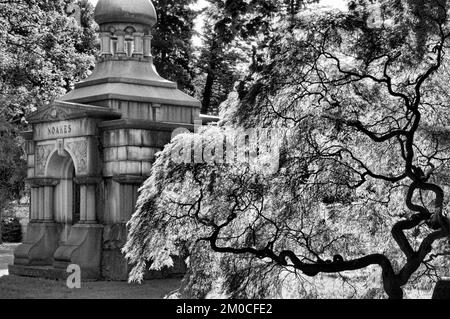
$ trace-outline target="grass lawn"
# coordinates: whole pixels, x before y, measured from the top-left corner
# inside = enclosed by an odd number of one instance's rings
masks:
[[[180,279],[174,279],[147,281],[141,285],[133,284],[129,284],[125,282],[92,282],[82,283],[81,289],[68,289],[64,281],[54,281],[42,279],[29,278],[13,276],[4,276],[0,278],[0,299],[162,299],[168,294],[179,288],[180,284]]]
[[[64,281],[54,281],[42,279],[28,278],[8,275],[8,264],[13,263],[13,251],[18,244],[4,244],[0,246],[0,299],[159,299],[163,298],[167,295],[180,287],[181,279],[174,279],[147,281],[141,285],[133,284],[129,284],[125,282],[92,282],[82,283],[81,289],[68,289]]]
[[[20,244],[0,244],[0,277],[1,277],[8,274],[8,265],[13,263],[13,258],[14,260],[13,253],[14,249]]]
[[[64,281],[54,281],[42,279],[28,278],[8,275],[8,264],[13,263],[13,251],[18,244],[5,244],[0,246],[0,299],[160,299],[180,288],[181,279],[171,279],[147,281],[141,285],[133,284],[129,284],[125,282],[90,282],[82,283],[81,289],[68,289]],[[337,293],[327,298],[340,298],[344,296],[334,280],[330,278],[325,278],[325,280],[315,282],[323,284],[322,291],[334,291]],[[432,289],[427,291],[414,290],[405,292],[408,299],[430,299],[432,294]],[[288,293],[283,297],[288,298],[292,298]]]

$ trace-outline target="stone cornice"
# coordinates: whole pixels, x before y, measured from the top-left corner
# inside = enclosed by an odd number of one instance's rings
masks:
[[[152,86],[170,88],[177,89],[177,84],[173,82],[165,82],[148,80],[128,78],[124,77],[107,77],[103,78],[81,82],[75,85],[75,88],[80,88],[87,87],[100,84],[109,83],[119,83],[132,84],[148,86]]]
[[[19,134],[25,139],[23,140],[29,141],[33,141],[34,133],[33,131],[24,131]]]
[[[96,185],[101,183],[102,182],[102,178],[101,177],[89,176],[79,176],[81,177],[76,177],[74,178],[74,182],[79,185]]]
[[[172,132],[176,129],[181,128],[185,128],[191,131],[195,130],[193,124],[180,123],[176,123],[158,122],[145,120],[119,119],[121,120],[105,121],[98,124],[99,128],[104,130],[125,129],[141,129],[161,131]]]
[[[52,187],[57,186],[60,182],[60,180],[59,179],[51,178],[31,178],[26,180],[29,183],[31,188],[48,187]]]
[[[117,176],[113,177],[113,180],[121,184],[138,185],[142,185],[147,178],[142,176],[124,175],[120,175],[122,176]]]
[[[31,114],[28,118],[28,122],[31,124],[37,124],[49,122],[56,122],[73,119],[82,118],[116,119],[121,118],[122,115],[114,110],[109,108],[89,105],[74,103],[59,101],[55,101],[50,105]]]

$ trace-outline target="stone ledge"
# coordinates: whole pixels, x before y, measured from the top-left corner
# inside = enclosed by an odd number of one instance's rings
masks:
[[[119,183],[121,184],[138,185],[142,185],[145,181],[147,178],[142,176],[124,175],[120,175],[118,176],[114,176],[113,179],[114,181]]]
[[[53,280],[66,280],[69,274],[65,271],[48,266],[29,266],[13,265],[9,265],[8,269],[10,275],[22,276],[23,277],[41,278]]]
[[[12,265],[8,265],[9,275],[13,275],[23,277],[40,278],[59,281],[66,281],[70,274],[63,269],[57,269],[53,267],[49,266],[30,266]],[[90,282],[99,281],[96,279],[82,278],[81,278],[83,282]]]
[[[177,89],[177,84],[172,82],[167,82],[138,79],[123,77],[104,77],[106,78],[101,78],[93,80],[81,82],[76,85],[76,88],[81,88],[95,85],[99,84],[110,83],[122,83],[142,85],[163,87]]]
[[[31,185],[29,186],[33,188],[44,187],[52,187],[58,185],[60,182],[60,180],[52,178],[30,178],[25,181]]]
[[[147,120],[125,119],[118,119],[120,120],[103,121],[98,125],[101,129],[105,130],[126,129],[140,129],[161,131],[172,132],[176,129],[181,128],[185,128],[192,131],[194,130],[194,124],[180,123],[163,122],[159,122]]]
[[[74,182],[79,185],[96,185],[101,183],[102,182],[102,178],[101,177],[89,176],[79,176],[81,177],[76,177],[74,178]]]

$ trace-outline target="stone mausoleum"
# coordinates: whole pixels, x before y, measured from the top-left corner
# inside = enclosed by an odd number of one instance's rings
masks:
[[[56,278],[65,277],[68,265],[75,264],[81,266],[83,279],[127,280],[129,267],[121,252],[127,236],[126,224],[134,210],[139,187],[149,175],[155,155],[170,141],[173,130],[180,127],[192,129],[194,122],[199,118],[201,105],[198,101],[177,89],[177,84],[159,76],[154,66],[151,50],[152,28],[157,22],[157,15],[151,0],[99,0],[95,10],[95,19],[100,27],[101,50],[94,71],[88,79],[75,85],[74,90],[53,103],[32,114],[29,119],[34,131],[25,133],[28,162],[28,179],[31,189],[30,221],[24,243],[16,249],[14,265],[10,266],[10,274]]]

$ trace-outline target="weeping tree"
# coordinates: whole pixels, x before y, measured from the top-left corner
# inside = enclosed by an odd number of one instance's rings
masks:
[[[442,0],[422,1],[403,0],[375,1],[353,1],[346,12],[310,10],[296,16],[295,21],[280,22],[267,55],[268,60],[244,94],[234,94],[222,108],[223,121],[216,127],[207,127],[194,134],[178,134],[158,157],[149,180],[142,187],[137,209],[130,222],[130,232],[125,251],[134,267],[130,280],[141,280],[146,268],[158,269],[172,265],[172,256],[185,252],[190,268],[183,287],[195,297],[203,297],[218,284],[227,297],[256,297],[279,296],[287,280],[331,274],[341,274],[376,267],[379,271],[381,285],[389,298],[402,298],[407,284],[428,276],[443,275],[450,223],[446,214],[448,207],[448,175],[450,136],[448,131],[449,79],[447,52],[450,34],[447,2]]]

